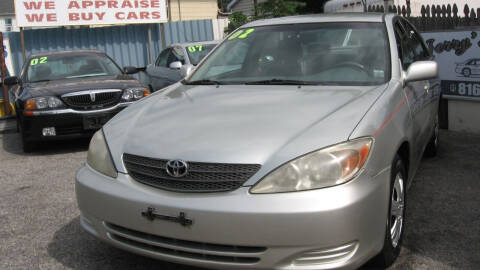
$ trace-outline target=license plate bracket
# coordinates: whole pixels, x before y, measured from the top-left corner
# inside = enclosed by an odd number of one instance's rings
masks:
[[[110,116],[106,114],[103,114],[99,115],[94,115],[84,116],[83,119],[83,128],[86,130],[94,130],[102,128],[102,126],[106,123],[107,123],[110,118]]]

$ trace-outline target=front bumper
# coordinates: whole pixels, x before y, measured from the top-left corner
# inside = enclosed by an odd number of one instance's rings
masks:
[[[23,133],[26,140],[30,142],[52,140],[65,139],[91,136],[96,130],[94,129],[84,129],[84,117],[89,116],[101,116],[107,119],[110,119],[133,102],[129,102],[127,103],[121,103],[109,108],[99,110],[85,111],[81,111],[70,109],[64,109],[41,111],[34,111],[32,116],[22,115]],[[55,127],[56,132],[56,136],[42,136],[42,129],[48,127]]]
[[[389,169],[373,177],[360,177],[344,185],[312,191],[279,194],[253,195],[248,193],[248,186],[232,192],[204,194],[189,194],[168,192],[140,184],[127,175],[120,173],[117,179],[112,179],[95,172],[87,165],[79,170],[76,177],[76,193],[81,215],[81,224],[84,229],[102,240],[120,248],[139,254],[163,260],[209,268],[224,269],[356,269],[381,250],[385,233],[389,194]],[[146,219],[141,213],[146,211],[148,207],[154,207],[157,214],[175,217],[184,212],[187,218],[194,220],[192,226],[183,226],[176,222]]]

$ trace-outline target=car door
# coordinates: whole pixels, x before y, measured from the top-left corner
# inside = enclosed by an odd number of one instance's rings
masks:
[[[165,80],[166,75],[164,73],[165,67],[166,69],[167,61],[168,57],[172,48],[168,47],[169,48],[164,49],[159,55],[154,64],[147,65],[146,72],[149,78],[149,82],[152,88],[152,90],[156,90],[161,88],[165,83],[166,78]]]
[[[180,62],[184,66],[186,62],[185,57],[186,59],[184,48],[180,46],[174,46],[168,59],[167,60],[167,68],[168,66],[167,76],[170,83],[171,84],[172,84],[181,80],[182,78],[180,70],[180,68],[174,68],[170,65],[174,62]]]
[[[149,77],[151,86],[152,86],[153,90],[158,90],[163,88],[180,80],[181,79],[180,70],[169,67],[174,62],[178,61],[184,63],[184,54],[180,47],[174,46],[176,47],[169,47],[163,50],[160,54],[155,63],[155,64],[147,66],[146,72]]]
[[[421,95],[423,92],[422,103],[422,109],[421,113],[426,120],[424,123],[423,144],[424,148],[428,143],[433,133],[438,112],[438,101],[440,94],[440,81],[436,78],[434,79],[426,80],[421,82],[420,86],[423,85],[423,89],[418,89]],[[435,59],[430,53],[426,46],[424,41],[420,34],[416,31],[412,24],[405,20],[403,20],[404,25],[409,33],[415,55],[415,61],[430,61]]]
[[[407,101],[412,115],[413,123],[413,152],[415,159],[415,164],[418,162],[422,155],[424,147],[426,143],[426,135],[429,130],[430,113],[425,106],[425,93],[429,87],[429,81],[418,81],[416,82],[410,82],[404,85],[405,94],[408,98]],[[399,19],[394,23],[396,37],[398,45],[403,71],[407,72],[409,66],[413,63],[418,60],[415,50],[415,43],[413,39],[413,33],[406,28],[401,19]]]

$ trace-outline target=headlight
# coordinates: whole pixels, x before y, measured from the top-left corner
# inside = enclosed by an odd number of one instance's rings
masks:
[[[118,173],[114,165],[107,145],[102,130],[98,130],[93,136],[90,143],[87,157],[87,161],[88,165],[97,171],[105,175],[113,178],[117,177]]]
[[[303,156],[287,163],[274,170],[250,190],[251,193],[269,193],[290,192],[324,188],[342,184],[347,182],[354,178],[360,171],[368,158],[373,142],[373,138],[361,138],[322,149]]]
[[[26,101],[25,109],[31,111],[36,110],[53,109],[60,108],[64,107],[64,103],[59,99],[55,97],[40,97],[36,98],[33,98]]]
[[[139,88],[131,88],[133,89],[128,89],[124,90],[122,97],[122,100],[127,101],[133,101],[138,100],[149,95],[150,94],[150,90],[149,89]]]

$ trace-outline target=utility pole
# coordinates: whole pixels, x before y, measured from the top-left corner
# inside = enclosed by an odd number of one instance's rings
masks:
[[[10,106],[10,104],[8,90],[7,86],[3,83],[6,77],[6,71],[5,56],[3,42],[3,34],[4,33],[0,32],[0,72],[3,89],[3,97],[4,95],[3,102],[5,115],[11,115]]]

